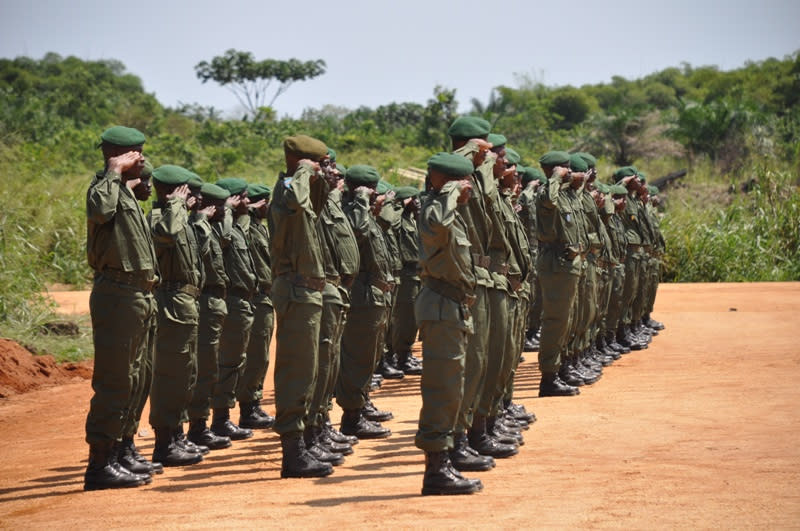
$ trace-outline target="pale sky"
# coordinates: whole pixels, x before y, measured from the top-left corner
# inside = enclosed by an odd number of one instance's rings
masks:
[[[800,49],[800,0],[582,0],[545,2],[516,0],[497,2],[417,0],[391,1],[315,0],[274,2],[269,0],[147,0],[123,3],[112,0],[0,0],[0,57],[11,58],[24,55],[38,59],[49,51],[89,59],[118,59],[143,81],[144,87],[166,105],[196,102],[230,112],[239,107],[233,94],[212,82],[202,84],[195,76],[194,65],[233,48],[252,52],[257,59],[325,59],[328,73],[313,80],[295,84],[274,103],[280,115],[298,116],[304,108],[330,104],[352,108],[408,101],[425,103],[437,85],[456,89],[462,110],[468,110],[471,97],[486,101],[493,86],[515,86],[515,73],[528,74],[550,86],[607,82],[613,74],[633,79],[685,61],[695,66],[716,65],[725,70],[742,66],[748,60],[782,57]]]

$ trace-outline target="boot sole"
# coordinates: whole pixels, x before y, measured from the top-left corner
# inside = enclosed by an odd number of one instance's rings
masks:
[[[423,487],[420,493],[424,496],[429,495],[459,495],[472,494],[477,492],[480,490],[475,486],[471,486],[459,489],[452,488],[430,487]]]
[[[387,431],[386,433],[344,433],[347,435],[352,435],[360,439],[378,439],[387,438],[391,436],[391,431]]]
[[[84,491],[90,491],[105,490],[125,488],[131,488],[144,486],[146,482],[137,480],[138,481],[126,484],[105,485],[103,484],[84,484]]]
[[[308,473],[310,472],[293,472],[281,471],[281,478],[287,478],[285,479],[294,478],[312,478],[327,477],[333,473],[333,469],[331,466],[331,469],[318,472]]]

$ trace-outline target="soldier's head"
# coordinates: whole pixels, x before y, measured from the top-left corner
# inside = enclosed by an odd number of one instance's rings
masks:
[[[584,183],[589,168],[585,160],[579,154],[574,154],[570,156],[569,165],[572,176],[570,185],[574,189],[580,188]]]
[[[191,177],[192,172],[182,167],[174,165],[163,165],[153,170],[152,175],[153,183],[159,200],[163,201],[179,187],[186,185]]]
[[[370,198],[371,201],[375,201],[379,195],[385,195],[388,190],[387,183],[380,187],[381,178],[377,169],[369,165],[357,164],[349,167],[346,171],[344,179],[348,189],[351,193],[360,188],[366,188],[372,191]]]
[[[133,151],[141,154],[145,140],[145,135],[136,129],[122,126],[114,126],[107,129],[101,134],[101,138],[98,147],[101,148],[106,166],[110,158],[117,157]],[[123,178],[128,179],[134,179],[139,177],[141,171],[144,166],[144,160],[143,158],[137,163],[123,173]]]
[[[247,213],[249,202],[247,190],[248,184],[244,179],[235,177],[230,177],[217,180],[216,185],[221,187],[228,191],[230,195],[229,200],[235,215],[242,215]]]
[[[448,181],[458,181],[467,179],[471,176],[473,169],[471,162],[467,159],[461,156],[451,153],[441,152],[432,156],[428,161],[428,175],[432,189],[438,192]]]
[[[294,135],[286,138],[283,143],[287,174],[294,174],[297,170],[300,161],[304,160],[308,160],[319,164],[323,172],[330,166],[330,156],[327,146],[321,141],[315,138],[305,135]]]
[[[192,210],[197,210],[201,208],[203,198],[202,195],[202,186],[204,183],[203,179],[195,173],[190,171],[190,177],[187,182],[191,195],[191,196],[195,198],[195,203]]]
[[[215,211],[211,218],[211,221],[223,221],[225,214],[225,204],[230,195],[228,191],[221,187],[211,183],[204,183],[201,188],[201,193],[203,198],[202,203],[202,208],[210,206],[215,207]]]
[[[491,125],[485,119],[475,116],[461,116],[455,120],[450,126],[448,130],[448,135],[450,136],[453,150],[459,149],[472,139],[479,139],[486,140],[491,130]]]
[[[618,212],[624,210],[627,200],[628,191],[626,187],[620,184],[616,184],[609,187],[609,192],[612,196],[612,199],[615,207],[615,211]]]
[[[249,184],[247,188],[248,199],[250,203],[250,207],[256,217],[263,219],[266,218],[270,201],[271,191],[270,186],[259,184]],[[259,205],[254,209],[253,205]]]
[[[569,171],[570,161],[570,156],[567,152],[561,151],[549,151],[542,156],[539,160],[540,165],[545,175],[549,179],[552,177],[553,173],[558,166]]]
[[[134,187],[132,191],[137,200],[142,201],[146,201],[152,195],[152,184],[151,179],[154,168],[153,167],[149,160],[145,160],[144,165],[139,175],[141,181]]]

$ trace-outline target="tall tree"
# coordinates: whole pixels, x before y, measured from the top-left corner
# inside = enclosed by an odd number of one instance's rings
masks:
[[[287,90],[293,83],[315,78],[325,73],[327,64],[322,59],[303,61],[294,58],[286,61],[271,59],[257,61],[251,52],[228,49],[224,55],[214,57],[211,62],[203,61],[195,65],[196,76],[204,83],[212,80],[229,89],[254,119],[264,114],[272,115],[271,108],[276,99]],[[277,86],[270,96],[270,86],[277,81]]]

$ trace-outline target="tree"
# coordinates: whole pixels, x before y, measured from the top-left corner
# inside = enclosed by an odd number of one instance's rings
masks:
[[[447,129],[457,116],[456,90],[442,87],[438,85],[434,88],[434,97],[430,99],[424,109],[418,137],[421,144],[432,149],[448,150],[450,142],[447,133]]]
[[[287,61],[268,59],[256,61],[252,53],[230,49],[221,56],[214,57],[211,62],[203,61],[195,66],[196,75],[203,83],[212,80],[229,89],[247,110],[253,118],[271,114],[271,108],[275,100],[297,81],[303,81],[317,77],[325,73],[327,64],[321,59],[304,62],[294,58]],[[277,81],[278,85],[268,100],[268,92],[272,83]],[[263,107],[271,107],[264,111]]]

